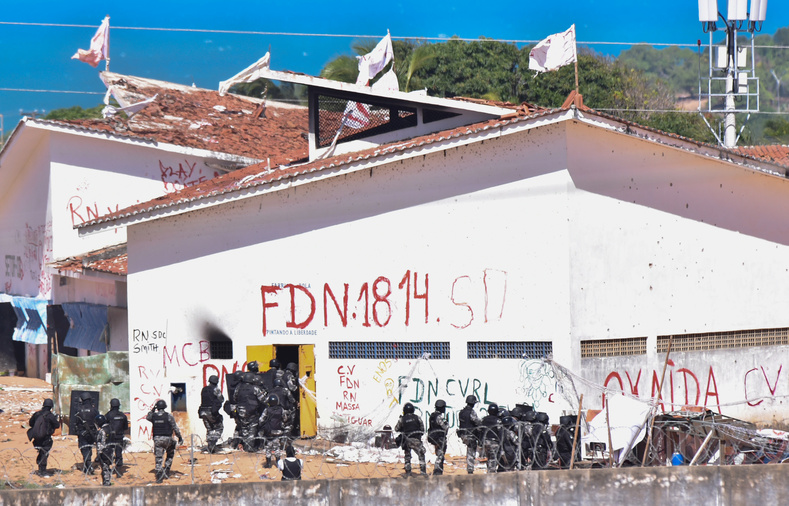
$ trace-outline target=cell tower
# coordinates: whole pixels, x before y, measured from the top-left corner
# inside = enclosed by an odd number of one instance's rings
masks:
[[[767,0],[750,0],[750,13],[747,9],[749,0],[728,0],[728,16],[724,17],[718,10],[717,0],[699,0],[699,20],[702,24],[704,33],[709,33],[709,67],[708,76],[700,78],[699,87],[699,112],[724,113],[723,135],[715,131],[703,115],[702,116],[720,144],[728,148],[736,147],[742,128],[737,133],[735,123],[735,113],[747,113],[746,122],[752,112],[759,112],[759,79],[755,74],[754,41],[754,32],[760,32],[766,14]],[[717,23],[720,18],[725,29],[726,37],[724,45],[713,45],[713,34],[719,29]],[[737,39],[739,31],[750,33],[750,66],[747,65],[747,46],[740,46]],[[706,97],[706,107],[703,107],[703,101]]]

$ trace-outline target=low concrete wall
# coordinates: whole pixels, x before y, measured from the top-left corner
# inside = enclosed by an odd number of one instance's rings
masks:
[[[402,479],[330,480],[292,482],[261,482],[236,484],[23,490],[0,491],[0,505],[60,504],[82,506],[86,504],[127,506],[158,505],[162,506],[284,504],[327,505],[439,504],[444,503],[471,505],[542,505],[636,504],[640,506],[673,504],[718,505],[789,504],[789,465],[755,465],[751,466],[723,466],[640,468],[506,473],[491,475],[482,474]]]

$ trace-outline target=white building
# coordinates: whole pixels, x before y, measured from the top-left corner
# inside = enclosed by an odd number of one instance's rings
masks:
[[[58,351],[74,354],[128,349],[126,310],[126,231],[122,228],[90,237],[79,237],[74,226],[142,201],[146,201],[207,180],[237,168],[270,159],[282,164],[307,155],[306,141],[300,135],[307,125],[306,109],[280,104],[268,104],[268,116],[260,117],[261,100],[235,96],[221,97],[215,92],[104,72],[101,79],[114,88],[122,106],[156,94],[154,102],[130,119],[58,121],[26,118],[19,123],[0,153],[0,247],[6,268],[0,270],[0,370],[26,370],[26,374],[43,378],[50,368],[49,358],[55,338]],[[275,131],[287,149],[265,143],[270,131]]]
[[[142,203],[80,226],[80,234],[107,233],[117,227],[127,228],[130,359],[134,440],[150,437],[148,424],[139,422],[152,404],[172,387],[186,389],[187,433],[204,431],[196,414],[200,390],[212,373],[224,376],[253,359],[297,362],[317,400],[302,395],[302,434],[320,431],[364,429],[368,435],[386,423],[394,425],[402,403],[410,401],[424,414],[441,397],[454,413],[473,392],[485,404],[527,402],[553,418],[576,407],[557,388],[555,378],[533,360],[548,355],[592,382],[650,396],[653,378],[661,373],[668,337],[675,336],[663,397],[672,406],[696,404],[762,424],[785,424],[784,398],[789,389],[782,366],[789,346],[789,314],[783,309],[789,293],[789,191],[785,166],[641,127],[583,108],[499,110],[495,106],[388,93],[274,72],[274,78],[310,85],[310,162],[271,169],[258,164],[154,201]],[[333,157],[319,159],[329,146],[347,100],[369,104],[382,123],[347,132],[348,144],[338,144]],[[601,408],[601,391],[577,383],[586,408]]]

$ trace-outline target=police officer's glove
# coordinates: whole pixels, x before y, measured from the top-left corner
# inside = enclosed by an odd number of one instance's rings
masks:
[[[179,437],[178,440],[178,445],[181,446],[184,444],[184,441],[182,437]]]

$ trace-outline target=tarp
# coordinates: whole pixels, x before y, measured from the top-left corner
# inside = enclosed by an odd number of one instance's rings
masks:
[[[53,381],[57,405],[61,414],[68,413],[68,409],[71,404],[71,391],[94,391],[99,392],[99,402],[98,409],[102,414],[110,410],[109,402],[113,397],[121,400],[121,410],[130,412],[129,352],[109,352],[103,354],[81,357],[75,357],[59,354],[54,356]]]
[[[47,311],[48,301],[25,297],[13,297],[11,301],[17,317],[17,324],[12,337],[13,340],[25,342],[31,344],[46,344],[48,339],[46,331]]]
[[[107,349],[107,344],[109,337],[108,306],[83,303],[63,303],[62,306],[66,315],[70,322],[70,328],[67,333],[63,344],[68,347],[90,350],[99,353],[105,353]]]
[[[643,439],[646,431],[645,426],[646,417],[650,410],[650,404],[626,396],[614,394],[605,396],[608,405],[612,451],[623,449],[630,449]],[[604,409],[589,422],[589,433],[582,436],[583,443],[598,442],[608,444],[608,430],[606,422],[606,413]],[[620,455],[620,461],[625,458],[627,451]]]

